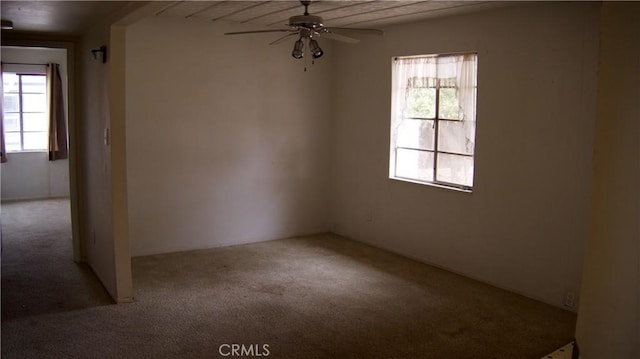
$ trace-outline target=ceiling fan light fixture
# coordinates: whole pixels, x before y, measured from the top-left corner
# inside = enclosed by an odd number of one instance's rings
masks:
[[[319,58],[323,55],[323,51],[320,47],[317,41],[313,39],[310,39],[309,44],[312,56],[315,59]]]
[[[350,32],[371,35],[382,35],[383,31],[376,29],[370,29],[343,27],[329,27],[324,25],[322,17],[310,14],[308,8],[313,0],[299,0],[305,9],[303,15],[294,15],[289,18],[288,28],[280,28],[276,29],[228,32],[224,35],[256,34],[267,33],[287,33],[269,44],[272,45],[280,43],[285,39],[289,39],[294,36],[299,38],[295,43],[291,55],[296,59],[300,59],[304,58],[305,46],[304,42],[308,42],[309,52],[313,59],[317,59],[323,56],[324,52],[320,47],[314,36],[347,43],[357,43],[359,40],[343,34],[343,32]]]
[[[292,53],[292,57],[299,59],[303,58],[304,54],[304,44],[302,40],[303,39],[299,39],[295,42],[294,47]]]

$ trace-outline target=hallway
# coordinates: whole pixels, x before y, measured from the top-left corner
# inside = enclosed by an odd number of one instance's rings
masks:
[[[2,300],[2,322],[37,315],[62,312],[111,304],[111,299],[88,266],[73,261],[69,199],[52,199],[37,201],[11,202],[3,203],[1,207],[2,229],[2,249],[1,272]]]

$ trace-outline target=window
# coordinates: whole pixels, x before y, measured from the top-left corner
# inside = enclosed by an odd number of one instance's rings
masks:
[[[4,101],[3,105],[4,119],[5,144],[7,152],[34,151],[46,151],[48,147],[48,127],[47,84],[46,75],[3,72]]]
[[[477,79],[477,54],[463,54],[459,55],[431,55],[393,58],[393,75],[390,162],[389,176],[393,179],[451,187],[471,191],[473,186]]]

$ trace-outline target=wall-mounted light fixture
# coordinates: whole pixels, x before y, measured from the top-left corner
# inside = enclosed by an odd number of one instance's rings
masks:
[[[1,21],[1,29],[4,30],[12,30],[13,28],[13,22],[9,20],[5,20],[3,18]]]
[[[102,63],[106,63],[107,61],[107,47],[104,45],[97,49],[92,49],[91,52],[94,60],[96,60],[101,59]]]

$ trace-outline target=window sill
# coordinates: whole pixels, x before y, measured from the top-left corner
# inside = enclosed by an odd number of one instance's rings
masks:
[[[406,178],[400,177],[396,177],[390,176],[388,179],[402,182],[406,182],[421,185],[425,185],[433,187],[441,188],[469,194],[473,193],[473,189],[466,189],[453,186],[449,186],[444,184],[414,180]]]
[[[32,153],[48,153],[48,150],[25,150],[23,151],[7,151],[7,155],[19,154]]]

